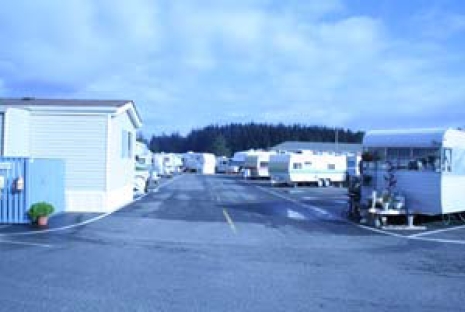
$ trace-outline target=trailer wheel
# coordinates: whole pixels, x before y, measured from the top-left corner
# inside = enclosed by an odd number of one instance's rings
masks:
[[[326,187],[330,187],[331,185],[332,184],[330,179],[326,179],[325,181],[325,185]]]
[[[317,184],[318,182],[318,187],[323,187],[324,186],[324,182],[323,179],[318,179],[318,180]]]

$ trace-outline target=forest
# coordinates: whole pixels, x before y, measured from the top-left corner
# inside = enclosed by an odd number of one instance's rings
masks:
[[[194,129],[184,136],[178,133],[154,135],[149,139],[139,135],[138,139],[147,143],[152,152],[166,152],[183,153],[188,151],[201,152],[209,152],[218,155],[231,156],[234,152],[251,149],[267,149],[285,141],[335,142],[336,136],[339,143],[361,143],[363,136],[363,132],[340,128],[334,128],[323,126],[308,126],[300,124],[288,125],[280,124],[252,123],[243,124],[235,123],[224,125],[211,125],[198,129]]]

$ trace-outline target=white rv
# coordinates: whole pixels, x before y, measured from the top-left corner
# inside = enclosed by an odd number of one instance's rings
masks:
[[[361,155],[357,155],[351,154],[353,155],[347,155],[347,175],[350,177],[359,177],[360,175],[360,169]]]
[[[228,173],[229,171],[230,162],[229,158],[222,156],[216,158],[216,172],[219,173]]]
[[[172,156],[172,161],[174,168],[174,172],[177,173],[181,173],[183,168],[183,162],[182,155],[180,154],[171,154]]]
[[[362,203],[367,203],[374,194],[380,194],[388,189],[387,177],[391,176],[393,183],[391,191],[405,197],[405,207],[411,214],[441,215],[465,211],[465,132],[461,130],[449,129],[416,129],[414,130],[400,130],[370,131],[366,133],[363,142],[364,153],[362,158],[363,162],[362,183]]]
[[[190,152],[183,155],[183,159],[185,170],[191,172],[196,172],[202,174],[215,174],[216,159],[215,155],[208,153],[198,153]]]
[[[140,193],[144,193],[152,186],[158,183],[159,179],[158,175],[154,171],[152,158],[152,154],[145,144],[141,142],[136,142],[135,147],[135,164],[134,187],[134,191]]]
[[[245,166],[245,164],[247,156],[256,153],[256,151],[254,150],[249,150],[245,151],[241,151],[235,152],[230,162],[229,168],[229,172],[234,173],[239,173]]]
[[[153,155],[153,162],[155,171],[161,176],[166,177],[171,177],[176,171],[176,169],[175,158],[173,154],[161,153],[157,153]]]
[[[340,183],[344,182],[346,178],[347,164],[346,156],[326,153],[320,153],[308,151],[303,151],[299,153],[288,153],[273,155],[270,159],[269,170],[272,183],[279,184],[284,184],[295,185],[299,183],[316,183],[320,186],[328,186],[334,183]]]
[[[275,154],[274,152],[256,151],[246,156],[244,167],[250,171],[250,177],[255,178],[270,178],[269,171],[269,165],[270,157]]]

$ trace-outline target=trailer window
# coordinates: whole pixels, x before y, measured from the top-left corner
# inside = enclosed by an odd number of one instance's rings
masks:
[[[335,170],[336,169],[336,165],[334,164],[328,164],[328,170]]]
[[[260,162],[260,168],[267,168],[269,164],[269,162]]]
[[[409,165],[409,169],[414,170],[420,170],[435,171],[439,169],[439,164],[440,154],[439,149],[433,148],[413,148],[412,151],[412,159]]]
[[[448,148],[444,148],[446,149],[443,149],[442,162],[442,171],[445,172],[451,172],[452,164],[452,149]]]
[[[304,166],[307,167],[311,167],[312,166],[312,162],[304,162]]]
[[[395,169],[407,169],[410,161],[411,161],[411,149],[409,148],[387,148],[386,153],[386,161],[389,161]]]
[[[293,169],[298,170],[302,169],[302,163],[294,163],[293,165]]]

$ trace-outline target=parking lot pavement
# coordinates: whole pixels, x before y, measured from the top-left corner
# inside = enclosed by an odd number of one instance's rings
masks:
[[[98,221],[63,231],[23,238],[30,242],[49,246],[11,244],[0,240],[0,300],[4,310],[69,311],[322,311],[463,311],[463,289],[465,285],[465,268],[461,260],[465,255],[465,246],[407,239],[369,231],[325,214],[304,204],[327,198],[335,202],[343,190],[312,190],[286,193],[286,188],[271,194],[266,187],[259,188],[233,177],[217,176],[185,175],[171,180],[157,191]],[[320,206],[316,208],[329,211],[332,206]]]

